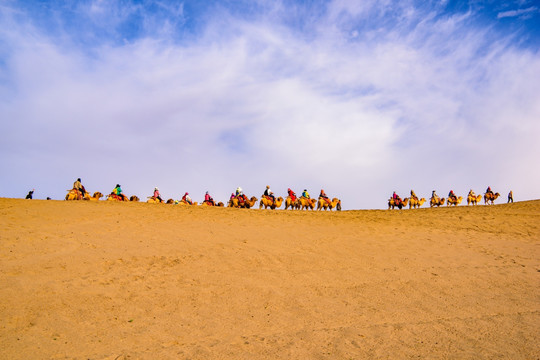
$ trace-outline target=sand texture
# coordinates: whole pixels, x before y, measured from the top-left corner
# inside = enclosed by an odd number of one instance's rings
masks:
[[[253,210],[138,203],[26,200],[1,198],[0,203],[0,359],[438,359],[540,359],[540,200],[503,205],[410,210],[324,212]]]

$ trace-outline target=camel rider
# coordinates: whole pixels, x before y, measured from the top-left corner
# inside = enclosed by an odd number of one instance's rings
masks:
[[[211,203],[209,204],[215,205],[213,198],[210,196],[208,191],[206,191],[205,196],[204,202]]]
[[[288,190],[288,194],[292,201],[294,202],[296,199],[296,195],[294,191],[292,191],[289,187]]]
[[[247,200],[247,198],[243,193],[243,191],[241,187],[238,187],[236,190],[236,198],[237,198],[239,203],[242,204]]]
[[[319,195],[319,199],[323,199],[328,203],[330,203],[330,200],[323,189],[322,188]]]
[[[393,200],[395,205],[398,205],[401,201],[401,199],[394,190],[392,197]]]
[[[414,190],[411,190],[410,192],[412,200],[413,199],[418,200],[418,198],[415,193]]]
[[[475,198],[476,196],[473,190],[471,188],[468,194],[469,197],[473,197]]]
[[[448,195],[449,198],[453,199],[453,201],[456,201],[457,199],[457,197],[453,191],[454,190],[450,190],[449,194]]]
[[[192,201],[191,197],[190,197],[188,192],[186,192],[182,198],[183,201],[190,205],[194,204],[192,202]]]
[[[488,186],[488,188],[486,190],[486,194],[488,194],[493,195],[493,191],[492,191],[490,186]]]
[[[162,197],[161,199],[160,193],[158,187],[155,187],[153,197],[161,202],[163,202]]]
[[[438,195],[436,193],[434,189],[432,192],[431,198],[436,200],[438,203],[440,200],[440,199]]]
[[[81,179],[79,178],[74,182],[73,187],[73,189],[76,191],[78,199],[82,199],[87,191],[85,189],[81,182]]]
[[[307,190],[308,189],[304,189],[303,194],[302,192],[302,197],[307,198],[305,199],[310,199],[310,196]]]
[[[113,189],[112,194],[113,194],[120,198],[120,199],[125,200],[126,198],[126,197],[122,192],[121,185],[117,184],[115,188]]]
[[[275,203],[275,197],[269,186],[267,185],[263,195],[272,200],[272,203]]]

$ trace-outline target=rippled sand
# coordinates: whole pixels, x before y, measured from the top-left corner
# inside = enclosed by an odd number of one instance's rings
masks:
[[[487,359],[540,359],[540,200],[505,205],[393,211],[350,211],[328,213],[188,207],[160,204],[0,199],[0,359],[348,359],[371,358]]]

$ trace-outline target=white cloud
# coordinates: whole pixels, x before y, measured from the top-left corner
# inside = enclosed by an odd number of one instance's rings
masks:
[[[517,17],[539,11],[539,8],[535,7],[528,7],[530,8],[523,9],[511,10],[497,13],[497,18]]]

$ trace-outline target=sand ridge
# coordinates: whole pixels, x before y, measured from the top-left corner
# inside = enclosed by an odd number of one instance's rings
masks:
[[[505,205],[392,211],[377,210],[345,211],[338,213],[230,209],[138,203],[45,201],[0,198],[0,358],[87,359],[341,359],[380,358],[481,359],[503,358],[532,359],[540,358],[540,200]]]

